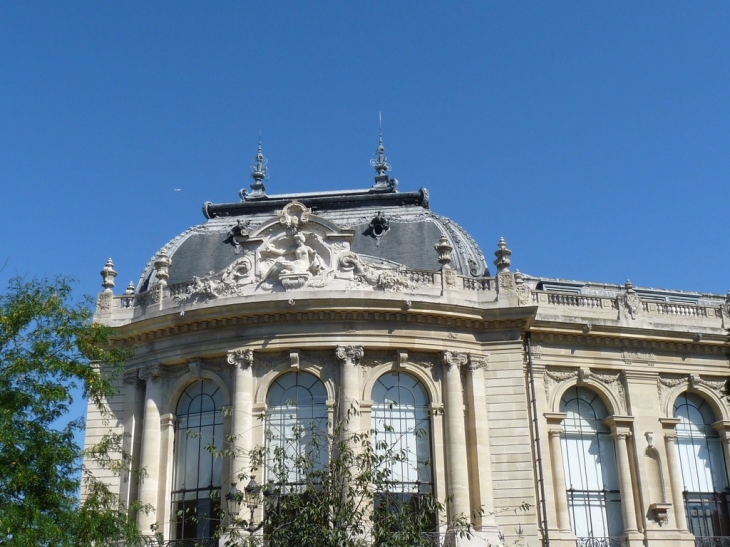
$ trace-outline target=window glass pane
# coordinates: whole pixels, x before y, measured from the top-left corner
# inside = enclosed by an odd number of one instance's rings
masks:
[[[406,373],[397,372],[383,375],[375,383],[372,394],[373,404],[371,413],[372,427],[375,432],[373,439],[377,450],[382,453],[387,451],[396,457],[389,465],[390,479],[393,489],[400,492],[421,493],[432,492],[431,446],[430,431],[429,398],[424,388],[416,378]]]
[[[173,471],[172,509],[173,531],[177,539],[186,539],[212,537],[220,521],[219,500],[221,485],[222,459],[214,456],[206,447],[211,446],[223,449],[223,423],[220,411],[223,405],[223,395],[217,385],[210,381],[196,381],[187,387],[178,401],[176,409],[175,440],[175,467]]]
[[[586,388],[575,387],[570,389],[561,397],[560,410],[568,415],[563,422],[564,432],[562,439],[563,461],[572,530],[579,537],[616,537],[622,534],[623,528],[614,443],[604,422],[608,414],[606,406],[596,393]]]
[[[267,480],[289,484],[299,484],[304,480],[306,473],[302,466],[305,461],[314,464],[317,470],[325,466],[328,460],[327,451],[327,395],[325,386],[315,375],[301,372],[291,372],[278,377],[270,388],[267,397],[268,411],[267,415],[268,445]]]

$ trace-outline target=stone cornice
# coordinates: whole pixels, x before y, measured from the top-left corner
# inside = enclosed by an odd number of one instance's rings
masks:
[[[539,330],[530,329],[533,341],[537,343],[572,344],[579,344],[589,346],[640,348],[644,350],[654,350],[672,352],[703,353],[717,355],[727,355],[730,350],[727,336],[705,337],[699,343],[691,340],[686,332],[671,333],[664,331],[643,330],[640,334],[636,332],[628,333],[603,333],[599,332],[587,334],[577,331],[570,332],[550,330],[544,327]]]
[[[139,344],[174,336],[224,328],[253,327],[306,323],[325,323],[341,325],[345,323],[366,323],[370,324],[399,323],[416,327],[425,327],[459,331],[516,330],[523,331],[527,329],[532,315],[533,308],[516,308],[514,314],[497,313],[493,319],[488,309],[481,317],[472,313],[460,315],[435,311],[393,310],[346,310],[340,309],[295,311],[279,311],[268,313],[246,313],[232,314],[234,310],[218,308],[218,313],[210,317],[192,312],[185,315],[169,314],[146,320],[141,320],[116,328],[115,339],[123,343]]]

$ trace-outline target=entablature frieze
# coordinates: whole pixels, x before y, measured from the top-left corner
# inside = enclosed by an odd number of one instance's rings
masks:
[[[243,315],[235,315],[206,319],[193,320],[189,315],[174,317],[172,326],[168,319],[165,326],[158,326],[152,321],[145,330],[145,321],[118,327],[115,339],[120,343],[130,345],[140,345],[165,338],[227,328],[256,327],[321,322],[319,323],[350,324],[370,324],[401,323],[414,328],[424,327],[441,329],[453,333],[452,338],[459,338],[459,331],[465,333],[489,331],[524,331],[529,317],[522,317],[491,320],[450,314],[424,313],[416,311],[368,311],[324,310],[320,311],[296,311]],[[349,330],[358,331],[354,328]]]
[[[591,347],[602,346],[608,348],[617,348],[622,352],[621,359],[629,364],[635,362],[652,363],[657,360],[656,352],[683,353],[697,353],[713,355],[727,355],[730,350],[730,343],[727,336],[704,336],[698,341],[689,338],[688,332],[676,333],[676,337],[670,337],[663,331],[660,337],[658,333],[647,332],[640,336],[629,336],[616,334],[594,333],[573,332],[537,331],[530,329],[533,343],[532,347],[533,359],[539,359],[543,357],[544,349],[550,344],[561,345],[570,344]]]

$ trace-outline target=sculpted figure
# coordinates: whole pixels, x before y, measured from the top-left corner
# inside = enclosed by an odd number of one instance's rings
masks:
[[[266,273],[262,280],[264,281],[271,277],[289,273],[300,274],[317,275],[325,268],[321,258],[314,249],[305,244],[305,234],[298,232],[293,236],[294,246],[284,250],[277,249],[270,243],[264,248],[262,252],[274,255],[279,257]]]

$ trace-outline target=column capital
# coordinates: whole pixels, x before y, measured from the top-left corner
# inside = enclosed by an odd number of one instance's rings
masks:
[[[489,361],[489,354],[484,355],[469,353],[468,356],[468,360],[467,369],[472,373],[473,373],[480,369],[487,369]]]
[[[239,348],[228,352],[227,359],[228,364],[239,367],[244,370],[253,364],[253,350],[246,348]]]
[[[548,412],[543,414],[545,418],[548,425],[548,433],[550,437],[556,435],[560,436],[563,432],[563,427],[562,423],[565,418],[567,418],[567,413],[552,412]]]
[[[681,418],[659,418],[659,422],[661,423],[665,438],[674,439],[676,436],[676,426],[681,422]]]
[[[364,355],[364,350],[362,346],[355,346],[350,345],[346,346],[337,346],[336,351],[336,355],[339,360],[344,363],[354,364],[357,365]]]
[[[146,382],[159,379],[163,374],[162,367],[158,364],[153,365],[141,368],[138,372],[138,378]]]
[[[449,370],[450,369],[455,366],[455,367],[459,368],[467,364],[469,358],[468,354],[464,353],[459,353],[454,351],[444,350],[442,354],[443,361]]]
[[[726,439],[730,436],[730,420],[720,420],[712,424],[713,429],[715,429],[720,435],[722,437]]]
[[[612,415],[604,419],[604,423],[611,428],[611,432],[614,437],[625,437],[631,434],[631,428],[635,418],[631,416]]]

